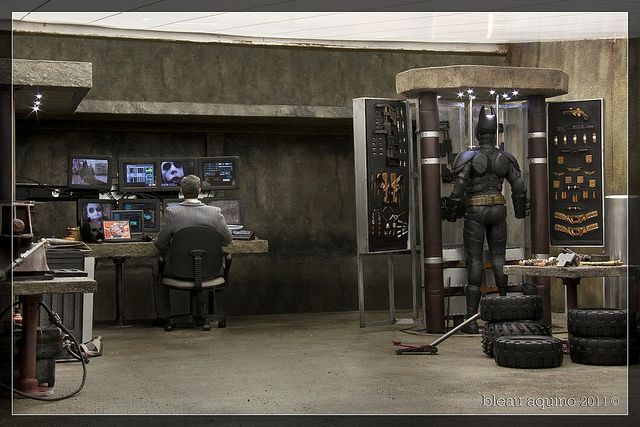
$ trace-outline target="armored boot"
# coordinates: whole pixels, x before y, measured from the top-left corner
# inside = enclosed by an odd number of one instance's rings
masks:
[[[477,286],[467,285],[465,289],[465,293],[467,310],[467,319],[473,316],[478,312],[478,308],[481,296],[480,287]],[[478,323],[474,320],[461,328],[461,332],[468,334],[478,334]]]

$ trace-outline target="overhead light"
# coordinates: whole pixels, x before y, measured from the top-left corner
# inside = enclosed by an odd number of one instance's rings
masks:
[[[468,89],[467,92],[468,93],[470,94],[473,93],[473,89]]]
[[[41,101],[35,101],[34,104],[35,105],[37,106],[40,105]]]
[[[458,97],[462,97],[464,96],[464,92],[459,92],[457,93]]]
[[[32,110],[36,112],[39,111],[40,107],[39,109],[39,106],[35,105],[36,106],[32,107]]]
[[[437,95],[437,99],[441,99],[441,95]]]
[[[490,96],[491,95],[493,95],[497,92],[496,91],[492,89],[492,90],[489,91]]]
[[[37,94],[35,95],[37,99],[41,99],[42,98],[42,94]]]
[[[519,92],[517,90],[513,90],[512,94],[515,96],[518,95]]]

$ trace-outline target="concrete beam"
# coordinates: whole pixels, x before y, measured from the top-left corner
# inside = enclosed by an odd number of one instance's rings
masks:
[[[397,93],[409,98],[416,98],[421,92],[430,91],[436,92],[444,99],[456,99],[459,91],[471,88],[479,99],[491,99],[488,92],[492,89],[518,90],[520,98],[530,95],[542,95],[548,97],[564,94],[568,92],[568,76],[563,70],[547,68],[512,67],[477,65],[455,65],[451,66],[420,68],[404,71],[396,75],[396,85]]]
[[[122,120],[129,116],[147,116],[151,118],[158,119],[164,116],[213,117],[257,117],[280,118],[307,118],[330,119],[352,119],[352,110],[348,107],[316,106],[284,105],[219,104],[213,103],[171,102],[142,102],[99,100],[82,100],[75,113],[83,115],[119,116]]]
[[[73,113],[84,97],[92,87],[92,64],[88,62],[15,59],[0,61],[0,82],[12,82],[14,91],[14,100],[16,115],[30,114],[36,92],[43,95],[40,114],[47,115],[68,114]]]

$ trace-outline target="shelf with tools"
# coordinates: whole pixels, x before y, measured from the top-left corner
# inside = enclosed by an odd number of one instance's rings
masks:
[[[550,238],[550,246],[604,246],[604,229],[603,135],[602,128],[603,104],[601,99],[549,103],[548,114],[549,200]]]
[[[364,123],[361,142],[355,149],[362,158],[355,167],[362,175],[366,174],[366,190],[362,188],[358,212],[362,216],[360,233],[362,252],[371,253],[406,250],[409,248],[409,130],[407,104],[403,101],[378,99],[367,99],[364,103]]]

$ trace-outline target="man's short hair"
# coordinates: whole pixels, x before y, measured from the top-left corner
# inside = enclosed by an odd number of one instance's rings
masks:
[[[201,188],[201,181],[199,177],[195,175],[187,175],[182,179],[181,183],[181,187],[183,194],[185,198],[197,198],[200,192]]]

